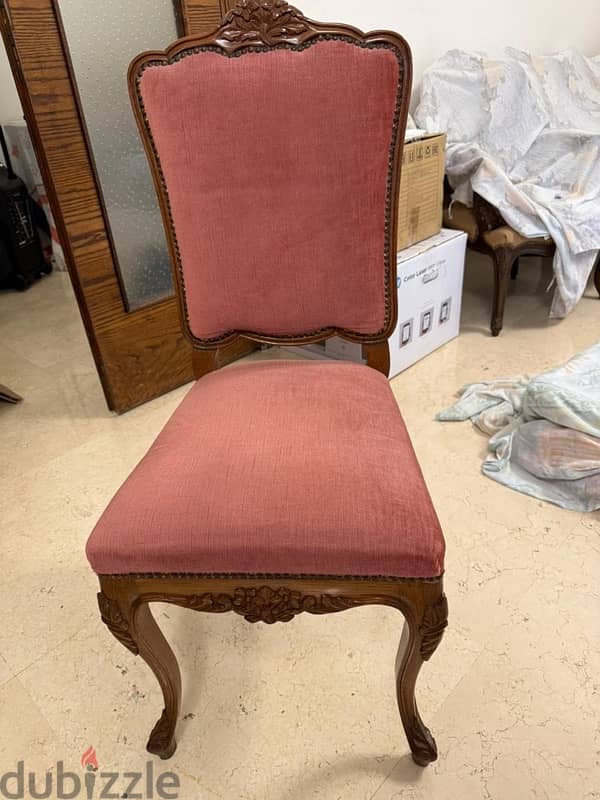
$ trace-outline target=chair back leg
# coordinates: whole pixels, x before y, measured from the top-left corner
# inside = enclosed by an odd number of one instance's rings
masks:
[[[491,254],[494,270],[494,289],[491,322],[491,332],[493,337],[498,336],[503,326],[503,321],[505,304],[511,273],[512,267],[515,257],[512,250],[508,248],[499,248]]]
[[[388,340],[385,342],[367,345],[363,345],[363,355],[366,359],[367,365],[377,370],[388,377],[390,369],[390,353]]]

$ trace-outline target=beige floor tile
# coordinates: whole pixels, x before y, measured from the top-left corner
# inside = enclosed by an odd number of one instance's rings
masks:
[[[47,567],[33,567],[25,574],[16,579],[4,581],[0,589],[0,602],[11,619],[11,625],[0,628],[0,650],[12,673],[18,673],[45,653],[59,645],[79,630],[90,616],[95,582],[90,576],[71,567],[57,566],[49,563]]]
[[[13,672],[4,658],[0,654],[0,687],[8,681],[13,677]]]
[[[0,379],[3,384],[8,386],[23,397],[40,386],[47,386],[48,380],[46,370],[37,366],[7,346],[3,341],[0,345]]]
[[[14,678],[0,687],[0,717],[2,734],[0,738],[0,774],[16,770],[18,761],[25,761],[25,771],[32,771],[39,774],[40,783],[43,787],[42,776],[48,770],[54,771],[57,759],[67,759],[68,754],[64,753],[57,744],[55,735],[39,708],[18,679]],[[7,787],[15,791],[14,785],[11,780]]]
[[[89,362],[91,355],[71,286],[66,273],[55,273],[32,285],[25,293],[9,291],[0,292],[0,337],[4,345],[10,348],[24,359],[41,368],[59,367],[64,364],[65,353],[69,353],[74,361]]]
[[[0,407],[0,422],[3,431],[2,452],[7,455],[0,468],[1,477],[17,474],[22,475],[85,441],[96,434],[103,420],[107,425],[112,422],[101,395],[97,376],[88,371],[81,373],[60,374],[56,382],[48,380],[45,387],[20,392],[24,397],[23,402],[13,405],[3,403]],[[19,387],[16,382],[12,387],[17,391]]]
[[[20,673],[20,679],[42,710],[45,717],[56,732],[62,747],[69,752],[81,752],[91,744],[95,747],[99,758],[108,768],[123,769],[128,761],[137,764],[146,760],[144,736],[151,728],[160,711],[160,692],[150,671],[141,660],[135,658],[112,638],[101,622],[97,614],[93,614],[79,631]]]

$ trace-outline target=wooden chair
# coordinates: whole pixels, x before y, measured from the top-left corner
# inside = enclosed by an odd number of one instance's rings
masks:
[[[387,380],[387,339],[396,322],[395,232],[400,160],[411,84],[411,55],[405,40],[391,32],[362,33],[350,27],[312,22],[281,0],[243,0],[211,36],[183,38],[163,52],[144,53],[132,62],[129,77],[133,106],[154,174],[175,269],[184,331],[201,355],[241,338],[276,344],[303,344],[338,335],[366,345],[369,365],[295,360],[240,364],[210,373],[197,381],[149,451],[114,497],[88,540],[87,555],[100,581],[99,605],[102,619],[117,639],[152,668],[164,695],[164,709],[150,736],[147,750],[165,759],[173,755],[182,684],[176,660],[148,607],[158,601],[212,613],[235,612],[250,622],[288,622],[299,613],[325,614],[371,604],[390,605],[403,613],[409,633],[397,664],[398,706],[414,760],[422,766],[437,758],[436,744],[416,709],[415,684],[421,665],[436,649],[448,620],[442,585],[444,539],[406,430]]]
[[[504,311],[510,280],[516,280],[519,272],[519,260],[521,256],[530,256],[553,257],[555,252],[554,240],[541,237],[529,238],[521,235],[506,223],[499,211],[487,201],[475,192],[472,209],[457,201],[450,207],[452,190],[446,179],[444,191],[444,227],[462,230],[467,233],[469,247],[490,257],[494,271],[494,282],[490,328],[492,336],[497,337],[503,328]],[[594,284],[600,296],[600,255],[594,266]]]

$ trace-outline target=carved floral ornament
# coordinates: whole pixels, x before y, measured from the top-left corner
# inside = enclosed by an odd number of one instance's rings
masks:
[[[300,11],[283,0],[243,0],[229,12],[225,18],[225,28],[221,34],[224,39],[233,42],[263,41],[267,44],[274,44],[281,40],[297,37],[309,30],[309,25]]]
[[[350,598],[334,595],[308,595],[285,587],[273,588],[269,586],[255,587],[238,587],[232,594],[224,593],[207,593],[184,599],[183,604],[196,610],[221,613],[227,611],[232,611],[242,616],[249,622],[261,621],[268,624],[291,621],[297,614],[305,612],[320,614],[343,610],[357,604]]]

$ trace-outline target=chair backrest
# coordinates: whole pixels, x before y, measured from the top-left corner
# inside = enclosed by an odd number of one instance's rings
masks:
[[[380,31],[366,34],[350,27],[312,22],[282,0],[244,0],[225,17],[221,27],[210,36],[181,38],[165,51],[143,53],[132,62],[129,74],[130,95],[154,175],[170,246],[185,333],[197,348],[211,350],[241,335],[259,341],[294,344],[323,339],[334,334],[363,343],[385,342],[396,324],[396,211],[401,156],[411,85],[411,57],[408,45],[398,34]]]

